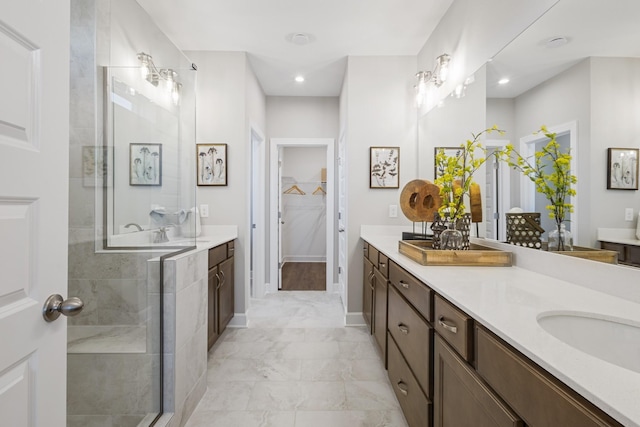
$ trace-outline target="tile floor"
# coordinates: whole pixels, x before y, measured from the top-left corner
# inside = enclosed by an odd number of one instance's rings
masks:
[[[343,308],[338,295],[311,291],[289,291],[268,295],[265,299],[251,301],[251,307],[248,313],[249,329],[228,329],[210,351],[208,363],[208,390],[188,421],[185,427],[403,427],[407,426],[379,356],[365,328],[343,327]]]

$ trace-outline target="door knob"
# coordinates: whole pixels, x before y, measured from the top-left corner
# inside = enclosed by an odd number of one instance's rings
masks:
[[[46,322],[51,322],[57,319],[62,314],[66,316],[74,316],[78,314],[82,311],[84,304],[81,299],[77,297],[73,297],[63,300],[62,296],[58,294],[52,294],[45,302],[43,308],[43,316]]]

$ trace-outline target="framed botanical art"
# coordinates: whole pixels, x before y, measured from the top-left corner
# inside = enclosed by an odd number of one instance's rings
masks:
[[[399,147],[370,147],[370,188],[399,188],[399,172],[400,168],[399,161]]]
[[[227,144],[221,143],[212,144],[204,143],[196,144],[197,148],[196,152],[197,158],[197,186],[227,186]]]
[[[158,186],[162,185],[162,144],[158,143],[130,143],[130,185],[135,186]]]
[[[442,176],[443,172],[442,168],[439,168],[436,160],[438,152],[442,150],[446,157],[455,157],[462,158],[464,154],[464,147],[435,147],[434,152],[434,180]]]
[[[639,149],[627,148],[608,148],[607,179],[607,189],[638,190],[638,157]]]

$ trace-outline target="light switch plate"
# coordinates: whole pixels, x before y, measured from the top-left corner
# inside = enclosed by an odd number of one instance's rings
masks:
[[[625,221],[633,221],[634,217],[634,209],[632,208],[625,208]]]
[[[393,205],[389,205],[389,217],[394,218],[398,216],[397,205],[391,204]]]
[[[209,205],[207,204],[201,204],[200,207],[200,216],[203,218],[205,218],[209,217]]]

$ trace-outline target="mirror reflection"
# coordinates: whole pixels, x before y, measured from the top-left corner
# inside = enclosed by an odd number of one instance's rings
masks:
[[[636,25],[640,12],[640,1],[622,0],[613,3],[602,0],[561,0],[536,22],[502,50],[475,75],[476,83],[468,87],[462,99],[446,98],[443,108],[435,108],[420,119],[420,144],[427,147],[421,155],[421,170],[426,177],[433,162],[431,147],[441,145],[458,145],[468,137],[469,133],[496,124],[507,131],[504,136],[492,135],[486,146],[499,148],[510,142],[524,154],[532,155],[540,141],[533,134],[543,124],[556,133],[564,146],[571,148],[572,161],[571,170],[578,177],[577,194],[571,201],[576,209],[569,224],[576,246],[598,247],[597,228],[630,228],[635,224],[624,220],[625,208],[632,207],[636,212],[640,208],[638,191],[607,190],[607,149],[611,147],[640,148],[640,121],[636,117],[640,108],[640,26]],[[547,222],[543,227],[548,231],[553,229],[544,206],[545,200],[537,200],[531,182],[513,170],[499,171],[487,168],[486,176],[480,178],[484,190],[485,216],[479,235],[504,241],[504,213],[513,207],[540,212]],[[476,96],[486,90],[486,98],[481,106]],[[443,117],[447,117],[448,128],[442,128]],[[473,87],[485,81],[487,86],[480,89]]]

